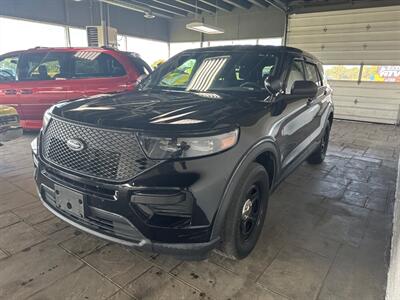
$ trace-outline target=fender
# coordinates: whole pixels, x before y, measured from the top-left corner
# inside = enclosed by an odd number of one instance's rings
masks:
[[[259,155],[269,151],[273,155],[275,164],[274,167],[273,182],[270,188],[272,189],[276,182],[280,173],[280,161],[276,158],[280,157],[278,148],[276,147],[272,138],[268,137],[259,141],[255,144],[245,153],[241,159],[237,164],[226,186],[216,214],[214,219],[214,223],[213,228],[211,234],[211,239],[220,237],[220,233],[222,228],[226,213],[229,207],[234,191],[235,187],[240,184],[240,180],[245,170],[250,163],[256,160]]]

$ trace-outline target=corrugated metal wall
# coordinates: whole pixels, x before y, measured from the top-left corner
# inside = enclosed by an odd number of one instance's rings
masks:
[[[326,65],[400,65],[400,6],[324,12],[292,15],[289,18],[287,41],[288,46],[298,47],[315,55]],[[400,83],[343,81],[330,81],[331,85],[334,89],[334,98],[337,118],[395,124],[399,121],[400,98]]]

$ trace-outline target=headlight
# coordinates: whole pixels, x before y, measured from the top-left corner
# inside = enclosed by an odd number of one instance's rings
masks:
[[[49,110],[48,108],[44,114],[42,124],[42,129],[44,130],[47,126],[51,118],[51,114],[50,113],[52,109],[53,108],[49,108]]]
[[[152,159],[186,158],[191,158],[205,156],[217,153],[228,149],[234,146],[237,143],[239,132],[238,128],[230,132],[212,136],[200,137],[159,137],[140,134],[138,136],[142,147],[148,157]]]

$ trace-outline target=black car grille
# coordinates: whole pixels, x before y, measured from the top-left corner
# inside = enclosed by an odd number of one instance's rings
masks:
[[[143,153],[134,134],[130,132],[124,132],[102,129],[70,123],[53,118],[50,122],[43,136],[42,143],[42,154],[44,159],[49,162],[62,168],[84,175],[101,179],[120,182],[128,180],[132,178],[139,173],[153,166],[155,162],[146,158]],[[67,141],[72,139],[80,141],[85,147],[79,151],[72,151],[67,145]]]

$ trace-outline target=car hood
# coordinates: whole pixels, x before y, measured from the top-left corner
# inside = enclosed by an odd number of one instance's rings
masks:
[[[15,108],[9,106],[1,105],[0,106],[0,116],[5,115],[17,115],[17,112]]]
[[[256,100],[263,100],[263,96],[246,93],[230,93],[223,94],[209,93],[175,92],[162,91],[164,92],[139,92],[111,95],[100,95],[73,101],[66,101],[55,106],[52,111],[53,115],[72,121],[108,128],[158,131],[163,130],[169,131],[206,130],[217,130],[228,127],[238,126],[245,115],[252,115],[252,112],[260,111],[260,105],[265,107],[265,102]]]

